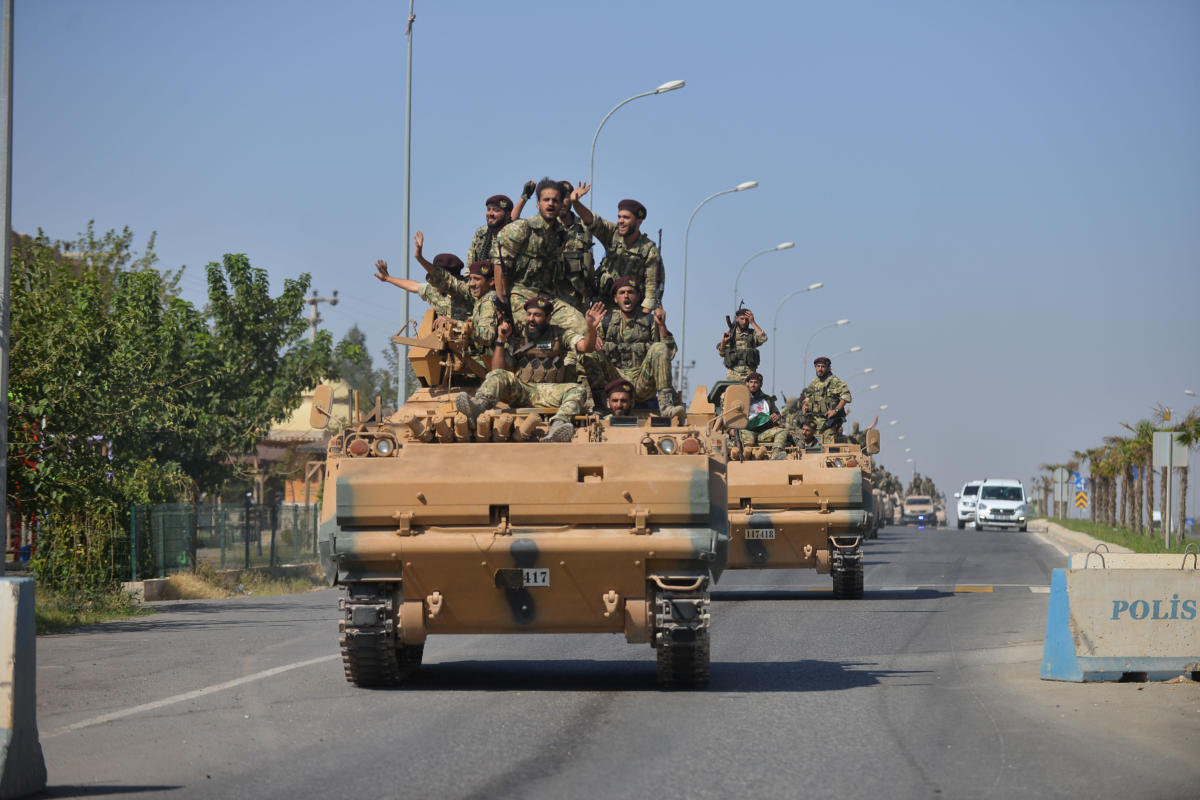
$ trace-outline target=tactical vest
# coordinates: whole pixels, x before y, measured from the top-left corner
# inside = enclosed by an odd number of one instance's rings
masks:
[[[723,358],[724,364],[727,368],[731,369],[744,366],[752,370],[756,369],[760,362],[760,355],[756,347],[740,348],[735,348],[731,342]]]
[[[646,263],[646,257],[643,252],[623,249],[608,252],[602,260],[598,271],[601,296],[607,298],[612,296],[612,286],[616,279],[622,277],[628,277],[636,279],[640,285],[645,283]]]
[[[556,291],[559,296],[570,299],[577,308],[585,307],[596,294],[594,283],[594,258],[591,248],[591,238],[578,218],[572,225],[566,228],[567,237],[559,264],[559,273],[556,279]]]
[[[637,313],[633,320],[625,320],[625,332],[627,336],[632,336],[632,340],[622,341],[615,338],[623,315],[618,311],[609,311],[602,320],[599,330],[600,337],[604,342],[602,351],[614,366],[621,368],[631,368],[641,364],[654,340],[655,324],[651,315],[644,313]]]
[[[518,379],[527,383],[567,383],[575,381],[574,366],[566,364],[565,359],[567,353],[563,345],[564,329],[554,325],[548,325],[542,336],[532,342],[525,340],[512,353],[516,366],[515,374]]]
[[[527,238],[525,250],[512,259],[513,264],[504,263],[506,268],[511,268],[511,285],[519,284],[539,292],[553,293],[555,288],[553,284],[556,274],[560,268],[563,247],[566,240],[566,233],[560,224],[551,229],[549,227],[538,229]]]

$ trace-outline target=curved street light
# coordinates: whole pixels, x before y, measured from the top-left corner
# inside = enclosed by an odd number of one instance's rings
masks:
[[[1185,389],[1184,392],[1185,395],[1195,397],[1197,393],[1194,391],[1190,389]]]
[[[768,249],[757,252],[744,262],[735,277],[733,303],[733,308],[736,309],[738,305],[737,299],[738,293],[737,289],[741,274],[749,263],[758,257],[769,253],[791,249],[795,246],[794,242],[788,241]]]
[[[881,384],[872,384],[868,386],[868,390],[874,390],[879,388]]]
[[[827,325],[814,332],[806,344],[804,351],[803,361],[802,384],[807,387],[806,373],[808,360],[808,350],[811,343],[817,334],[824,330],[835,327],[843,326],[850,323],[850,319],[842,319]]]
[[[685,80],[675,80],[662,84],[653,90],[637,94],[619,103],[608,112],[600,123],[593,137],[589,161],[589,185],[593,187],[591,192],[592,198],[591,208],[596,208],[596,195],[594,189],[594,156],[596,143],[601,130],[610,117],[622,106],[632,101],[643,97],[660,94],[678,89],[685,86]]]
[[[860,352],[863,350],[863,346],[854,346],[845,351],[843,351],[831,356],[831,359]]]
[[[888,409],[889,406],[886,404],[884,404],[879,406],[879,410],[883,411]]]
[[[692,222],[700,208],[710,201],[722,195],[752,189],[758,186],[758,181],[746,181],[732,188],[717,192],[704,199],[692,212],[685,230],[685,236],[682,275],[681,319],[679,345],[680,369],[680,391],[683,391],[683,370],[686,363],[686,330],[687,266],[688,240]]]
[[[792,292],[783,298],[778,305],[773,318],[771,338],[772,344],[772,394],[775,394],[775,375],[776,355],[778,346],[778,342],[776,336],[778,317],[783,305],[789,300],[796,295],[822,288],[825,285],[821,282],[817,282],[806,287]]]

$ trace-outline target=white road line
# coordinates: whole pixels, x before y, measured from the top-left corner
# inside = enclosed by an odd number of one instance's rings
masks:
[[[1030,592],[1035,593],[1042,594],[1046,594],[1050,593],[1050,586],[1030,586],[1029,588]]]
[[[48,738],[105,723],[177,703],[183,702],[242,685],[267,678],[292,670],[340,658],[340,652],[324,656],[273,668],[218,684],[143,704],[71,724],[41,734],[42,739]]]

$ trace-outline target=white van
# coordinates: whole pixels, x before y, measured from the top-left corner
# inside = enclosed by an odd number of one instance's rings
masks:
[[[977,529],[981,530],[987,527],[1000,527],[1015,528],[1023,532],[1027,530],[1027,516],[1029,512],[1022,484],[1018,480],[986,478],[979,488],[975,519]]]
[[[983,482],[982,480],[974,480],[966,483],[959,492],[953,496],[958,500],[956,513],[957,517],[957,526],[960,530],[965,528],[966,524],[975,522],[976,507],[979,489]]]

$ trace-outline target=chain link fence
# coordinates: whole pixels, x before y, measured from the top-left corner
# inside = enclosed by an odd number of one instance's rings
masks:
[[[135,507],[132,511],[129,531],[131,579],[135,581],[161,577],[188,569],[191,535],[195,530],[197,562],[205,562],[218,569],[230,569],[313,563],[317,562],[317,506],[291,503],[277,505],[217,505],[165,504]]]

